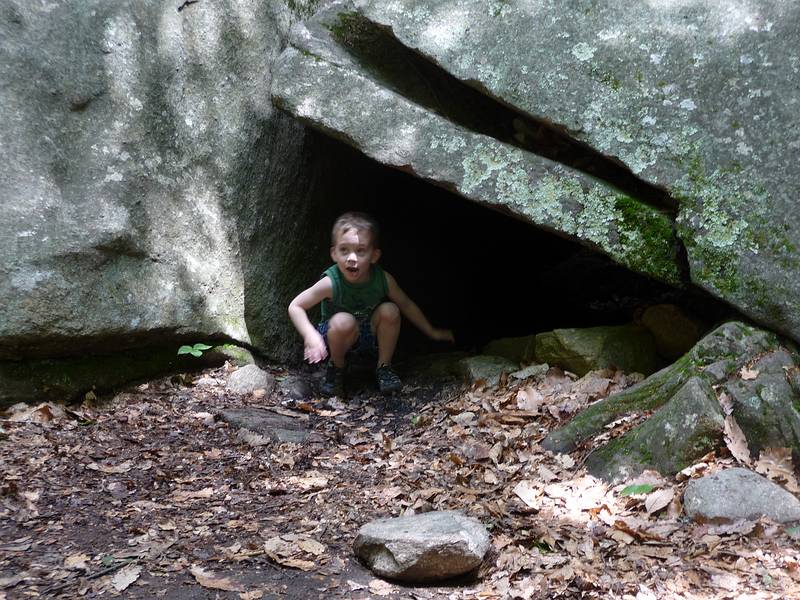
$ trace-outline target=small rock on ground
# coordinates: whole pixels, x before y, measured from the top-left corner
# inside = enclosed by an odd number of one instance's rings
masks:
[[[480,565],[491,541],[488,532],[480,522],[457,511],[435,511],[411,516],[376,520],[361,527],[354,542],[354,552],[376,575],[397,580],[420,583],[444,580],[472,571]]]
[[[519,369],[519,365],[503,357],[486,355],[480,355],[463,359],[459,363],[465,377],[471,382],[475,382],[479,380],[485,380],[488,386],[493,386],[497,385],[503,372],[509,373],[515,372]]]
[[[274,377],[255,365],[246,365],[233,372],[229,377],[227,387],[232,392],[242,394],[249,394],[259,389],[265,389],[269,394],[274,388],[275,384]]]
[[[278,380],[278,385],[284,394],[289,398],[296,400],[305,400],[314,397],[314,389],[307,378],[299,376],[287,376]]]
[[[741,468],[731,468],[689,482],[685,491],[684,504],[687,515],[698,521],[723,522],[730,522],[742,519],[754,520],[764,516],[781,523],[800,521],[800,500],[777,484],[749,470]]]

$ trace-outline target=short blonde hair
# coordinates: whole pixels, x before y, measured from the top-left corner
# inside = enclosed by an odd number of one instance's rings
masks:
[[[347,230],[354,229],[357,231],[366,231],[370,233],[372,246],[378,249],[379,245],[379,227],[375,219],[363,212],[352,211],[342,214],[334,223],[331,234],[331,246],[336,245],[339,235]]]

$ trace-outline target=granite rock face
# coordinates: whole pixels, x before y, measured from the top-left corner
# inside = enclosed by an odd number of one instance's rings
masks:
[[[350,5],[342,3],[326,18],[296,29],[291,47],[281,57],[273,90],[276,103],[302,120],[353,145],[376,160],[444,186],[469,199],[507,210],[531,223],[587,244],[630,268],[673,283],[680,275],[682,261],[670,252],[673,225],[687,253],[690,280],[763,324],[800,339],[799,216],[794,206],[800,183],[793,159],[800,146],[800,95],[797,90],[800,6],[787,0],[762,0],[744,5],[717,0],[703,3],[632,3],[616,0],[599,4],[578,0],[517,3],[476,0],[366,0]],[[566,138],[600,157],[622,165],[628,176],[609,168],[594,172],[569,152],[541,159]],[[594,179],[585,180],[579,168],[625,191],[625,197]],[[452,104],[464,105],[485,119],[464,117]],[[641,206],[659,207],[654,216]],[[449,87],[436,87],[448,77]]]
[[[254,345],[279,359],[292,332],[284,308],[302,282],[315,275],[298,267],[314,248],[291,240],[306,240],[312,176],[305,128],[273,108],[269,98],[272,61],[282,48],[290,24],[310,12],[305,1],[294,3],[299,15],[277,0],[203,1],[176,11],[177,4],[146,0],[61,2],[6,0],[0,7],[0,298],[0,361],[98,356],[155,346],[151,353],[189,341],[225,338]],[[98,371],[107,371],[112,362],[98,357]],[[7,369],[0,368],[0,388]]]
[[[362,526],[354,542],[354,552],[373,572],[382,577],[411,582],[427,582],[445,580],[471,571],[479,566],[489,548],[490,539],[486,528],[478,521],[455,511],[435,511],[412,516],[377,520]]]

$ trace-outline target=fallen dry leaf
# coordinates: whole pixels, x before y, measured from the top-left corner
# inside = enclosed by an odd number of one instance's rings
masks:
[[[259,600],[264,597],[264,592],[260,590],[252,590],[254,591],[240,593],[239,596],[240,600]]]
[[[727,446],[733,456],[741,463],[747,465],[751,464],[752,460],[745,435],[732,415],[728,415],[725,419],[724,426],[724,438]]]
[[[169,496],[172,500],[180,502],[189,500],[200,499],[206,499],[212,497],[215,492],[214,488],[208,487],[200,490],[192,491],[175,491]]]
[[[226,578],[217,577],[213,572],[207,571],[198,565],[192,565],[190,572],[195,578],[198,584],[206,588],[227,591],[244,592],[244,585]]]
[[[86,465],[87,469],[98,471],[107,474],[121,474],[129,472],[133,466],[132,461],[125,461],[117,465],[104,465],[93,462]]]
[[[317,563],[301,559],[293,558],[287,558],[285,559],[279,559],[277,560],[280,564],[288,567],[293,568],[299,569],[305,571],[312,571],[317,567]]]
[[[675,491],[673,487],[657,490],[649,494],[645,500],[645,506],[647,514],[653,514],[668,506],[672,501],[675,495]]]
[[[86,570],[87,568],[87,562],[91,559],[88,555],[84,553],[77,553],[69,556],[65,558],[64,562],[64,566],[67,568],[81,569]]]
[[[516,400],[517,408],[521,410],[536,413],[544,400],[544,396],[539,391],[530,385],[517,393]]]
[[[753,380],[757,378],[760,372],[758,370],[747,368],[746,366],[741,368],[740,372],[740,376],[742,380]]]
[[[326,546],[313,539],[303,539],[298,542],[298,547],[305,552],[313,555],[318,556],[324,554],[326,550]]]
[[[540,496],[540,492],[529,480],[522,480],[512,489],[513,493],[523,501],[530,508],[538,509],[539,507],[538,497]]]
[[[718,398],[721,407],[723,412],[723,415],[727,417],[727,416],[732,414],[734,407],[733,401],[729,394],[725,392],[721,392]]]
[[[369,582],[369,591],[379,596],[387,596],[393,593],[395,587],[385,581],[378,579],[374,579]]]
[[[327,488],[328,483],[328,478],[323,476],[318,472],[314,471],[310,471],[304,476],[290,476],[287,481],[291,486],[295,487],[301,491],[306,492],[316,491]]]
[[[789,448],[768,448],[761,451],[758,461],[755,464],[755,470],[769,478],[785,485],[788,490],[794,493],[800,492],[800,488],[794,473],[794,469],[792,461],[792,450]]]
[[[117,592],[123,591],[139,578],[142,568],[138,565],[134,564],[130,564],[115,573],[115,574],[111,580],[111,584]]]

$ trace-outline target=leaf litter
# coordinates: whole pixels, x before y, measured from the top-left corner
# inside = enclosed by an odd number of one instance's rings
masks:
[[[556,369],[530,369],[531,377],[505,377],[499,387],[410,384],[395,406],[366,392],[349,399],[294,401],[279,394],[229,397],[224,388],[228,366],[195,377],[158,380],[123,392],[103,406],[92,399],[68,410],[53,404],[13,407],[0,417],[3,478],[0,488],[0,597],[32,596],[158,598],[523,598],[786,598],[800,595],[800,553],[794,548],[797,531],[762,520],[717,525],[692,523],[684,516],[681,501],[686,481],[745,461],[746,441],[733,424],[726,429],[727,446],[668,479],[650,471],[619,485],[608,485],[587,474],[581,465],[592,447],[631,428],[640,416],[623,416],[572,455],[553,456],[538,445],[547,433],[585,406],[637,382],[641,377],[607,369],[580,378]],[[484,522],[492,534],[492,547],[476,578],[451,586],[404,587],[377,579],[355,561],[350,548],[357,529],[371,519],[443,509],[458,509]],[[319,433],[319,441],[297,444],[267,440],[254,446],[216,416],[222,408],[269,407]],[[797,493],[796,476],[789,449],[765,449],[752,468]]]

